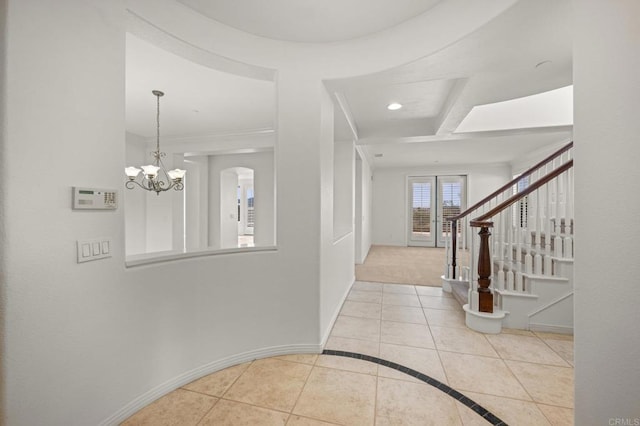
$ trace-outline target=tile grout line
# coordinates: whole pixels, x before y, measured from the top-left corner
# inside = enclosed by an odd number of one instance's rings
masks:
[[[575,410],[575,406],[573,407],[568,407],[546,403],[537,400],[532,396],[527,388],[521,381],[508,364],[503,358],[502,360],[509,371],[531,399],[531,402],[535,403],[536,405],[540,404],[552,406],[562,408],[568,409]],[[509,361],[540,366],[549,367],[553,367],[573,370],[573,368],[571,367],[542,364],[524,361],[512,360],[507,360]]]
[[[313,371],[316,367],[316,364],[319,358],[322,354],[319,354],[316,358],[309,371],[302,387],[290,411],[289,412],[289,418],[287,419],[287,423],[288,421],[292,415],[295,415],[293,413],[306,387],[310,377]]]
[[[377,424],[376,423],[377,417],[378,394],[380,377],[378,374],[379,372],[379,366],[376,366],[376,385],[374,397],[374,402],[373,421],[373,425]]]
[[[500,357],[500,358],[505,366],[525,392],[531,399],[531,401],[537,404],[538,401],[533,397],[529,391],[525,386],[520,379],[511,368],[507,362],[502,357],[498,351],[496,351]]]
[[[235,384],[249,369],[255,362],[255,360],[252,360],[248,366],[242,372],[242,373],[237,376],[222,394],[220,398],[224,398],[224,397]]]
[[[565,363],[573,368],[575,368],[565,357],[548,344],[547,341],[536,334],[535,337],[536,337],[543,342],[542,343],[546,346],[562,359]],[[555,340],[553,339],[548,339],[551,340]],[[557,341],[561,341],[563,340],[559,340]]]
[[[424,311],[424,306],[422,305],[422,301],[420,301],[422,307],[422,311],[423,315],[425,318],[429,332],[433,341],[435,350],[442,369],[447,383],[451,383],[450,382],[446,369],[444,367],[440,353],[440,349],[439,349],[435,339],[433,336],[433,333],[431,328],[431,324],[430,324],[425,312]]]
[[[545,419],[549,422],[549,424],[553,425],[552,421],[551,420],[543,410],[541,410],[538,403],[534,403],[538,409],[542,414]]]
[[[409,375],[419,380],[432,386],[462,403],[470,408],[488,422],[496,426],[505,426],[506,423],[482,406],[449,386],[427,375],[394,362],[371,356],[352,352],[332,350],[325,350],[322,354],[358,359],[365,361],[371,362],[388,367]]]
[[[424,306],[422,299],[420,299],[423,314],[427,323],[427,326],[434,342],[434,344],[437,356],[446,379],[447,383],[450,383],[450,380],[441,358],[441,350],[439,349],[435,339],[433,336],[433,332],[425,311],[427,309],[436,309],[434,308]],[[464,424],[464,421],[462,417],[462,413],[460,409],[459,410],[459,405],[455,404],[456,406],[456,411],[460,420],[461,424]],[[466,404],[462,404],[469,408]]]
[[[249,366],[240,374],[224,392],[220,398],[218,396],[219,400],[223,400],[235,403],[242,404],[253,407],[267,410],[274,411],[289,415],[292,413],[286,411],[275,408],[258,405],[225,397],[226,395],[233,386],[249,369],[255,362],[257,360],[253,360]],[[309,365],[310,364],[299,363],[292,361],[288,361],[282,360],[280,361],[288,362],[305,365]],[[277,357],[270,357],[264,359],[277,359]],[[311,371],[310,369],[309,376],[315,365],[314,365],[312,365]],[[292,409],[295,408],[295,403]]]
[[[288,412],[280,409],[258,405],[247,402],[235,400],[228,398],[220,398],[218,399],[222,400],[236,404],[245,405],[250,407],[257,408],[263,410],[271,411],[284,414],[290,415],[291,413]]]
[[[542,366],[552,367],[567,368],[573,369],[574,367],[569,364],[565,359],[558,354],[554,352],[554,354],[558,356],[566,365],[561,365],[542,362],[538,362],[526,360],[503,357],[501,354],[498,354],[502,360],[507,361],[519,362],[524,363]]]
[[[205,418],[211,413],[218,404],[221,399],[222,398],[217,398],[216,402],[213,405],[200,419],[196,424],[196,426],[200,425]]]
[[[190,392],[197,393],[201,395],[205,395],[211,397],[215,397],[217,400],[209,410],[205,414],[196,424],[196,426],[200,424],[204,419],[218,404],[220,400],[224,399],[223,397],[227,392],[237,381],[248,369],[254,361],[251,361],[251,364],[240,374],[238,376],[222,394],[220,397],[211,395],[182,387],[178,388]],[[226,400],[236,402],[236,401],[225,399]],[[216,374],[215,373],[210,374]]]
[[[450,380],[441,358],[440,349],[439,349],[432,332],[431,325],[428,319],[426,314],[425,309],[432,309],[430,308],[425,308],[422,303],[422,299],[420,299],[422,313],[425,318],[429,331],[433,340],[436,353],[447,384],[450,383]],[[456,403],[456,411],[460,420],[461,424],[464,424],[461,411],[458,407],[459,407]]]

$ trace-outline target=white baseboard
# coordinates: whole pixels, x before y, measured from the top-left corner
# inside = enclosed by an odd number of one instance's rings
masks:
[[[346,291],[341,298],[340,302],[337,306],[333,314],[329,326],[325,330],[321,330],[321,347],[324,348],[328,339],[332,329],[346,299],[356,279],[354,275],[351,284],[347,287]]]
[[[239,364],[263,358],[282,355],[306,353],[317,354],[322,352],[324,344],[295,344],[291,345],[276,346],[264,348],[238,354],[209,363],[182,374],[144,393],[101,422],[99,426],[105,426],[118,425],[135,413],[152,402],[174,390],[191,382],[214,372]]]
[[[530,331],[544,332],[562,334],[573,335],[574,331],[573,327],[562,326],[542,324],[530,323],[529,326]]]

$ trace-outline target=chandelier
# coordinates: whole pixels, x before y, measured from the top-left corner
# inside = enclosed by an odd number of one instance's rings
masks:
[[[150,153],[154,159],[154,164],[141,166],[141,169],[134,167],[125,167],[125,173],[128,178],[125,184],[126,188],[130,189],[134,189],[136,185],[148,191],[155,191],[158,195],[162,192],[172,189],[179,191],[184,189],[184,185],[182,181],[186,171],[179,169],[167,171],[161,159],[166,156],[166,153],[160,151],[160,126],[159,122],[160,110],[160,97],[164,96],[164,92],[157,90],[151,91],[157,98],[157,127],[156,150]],[[142,178],[138,179],[139,175]]]

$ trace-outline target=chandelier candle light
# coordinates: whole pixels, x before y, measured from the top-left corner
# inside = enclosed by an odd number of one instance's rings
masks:
[[[141,169],[134,167],[128,167],[124,169],[129,180],[125,184],[126,188],[130,189],[134,189],[135,185],[149,191],[155,191],[158,195],[162,192],[172,189],[179,191],[184,189],[184,185],[182,181],[186,170],[176,169],[168,171],[167,172],[161,159],[167,155],[160,151],[160,126],[159,122],[160,108],[160,97],[165,95],[162,91],[156,90],[151,91],[157,98],[157,139],[156,150],[151,153],[154,159],[155,164],[142,166]],[[143,177],[139,180],[136,179],[141,175]]]

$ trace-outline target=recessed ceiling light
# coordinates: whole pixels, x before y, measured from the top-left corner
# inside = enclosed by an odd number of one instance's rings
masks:
[[[388,110],[392,110],[392,111],[401,109],[402,107],[403,106],[399,103],[393,102],[394,103],[390,103],[387,107]]]
[[[376,158],[380,158],[383,157],[383,154],[381,153],[378,153],[374,154],[375,159]]]

